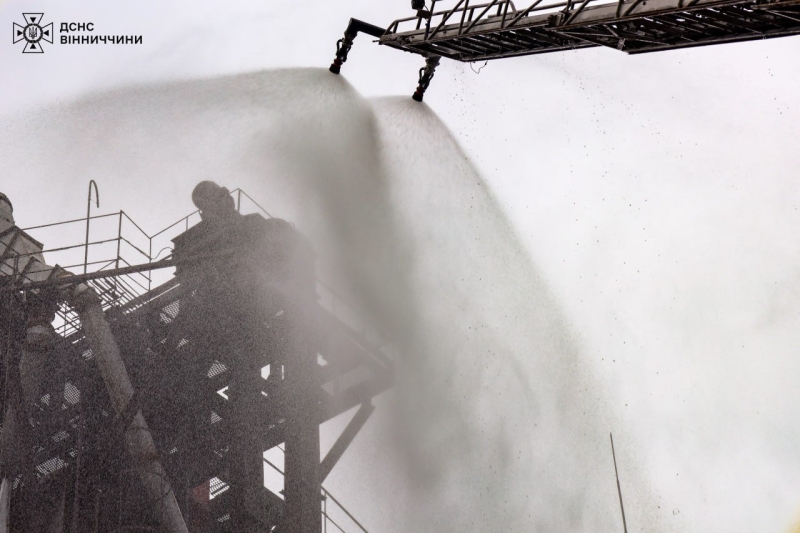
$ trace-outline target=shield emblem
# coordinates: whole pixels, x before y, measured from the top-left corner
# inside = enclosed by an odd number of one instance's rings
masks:
[[[35,25],[29,25],[26,29],[26,36],[29,41],[36,41],[40,39],[41,35],[41,31],[39,26]]]

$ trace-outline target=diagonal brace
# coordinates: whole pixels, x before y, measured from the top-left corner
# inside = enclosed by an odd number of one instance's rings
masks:
[[[327,476],[352,442],[358,432],[359,432],[375,409],[374,405],[368,401],[362,405],[353,417],[325,457],[320,464],[319,475],[320,483],[324,482]]]

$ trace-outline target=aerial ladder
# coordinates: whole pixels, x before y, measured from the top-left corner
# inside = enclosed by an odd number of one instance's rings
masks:
[[[338,41],[336,57],[329,70],[338,75],[359,32],[375,37],[378,44],[423,56],[426,62],[420,70],[418,86],[413,95],[414,100],[421,102],[442,57],[463,62],[485,61],[529,55],[603,46],[631,54],[635,54],[788,36],[800,34],[800,0],[535,0],[527,6],[518,6],[511,0],[493,0],[481,3],[464,0],[431,0],[428,8],[423,0],[411,0],[416,15],[395,20],[386,29],[351,18],[343,38]]]

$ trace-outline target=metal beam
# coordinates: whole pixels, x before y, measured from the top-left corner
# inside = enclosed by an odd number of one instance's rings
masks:
[[[769,11],[769,13],[800,23],[800,14],[798,14],[797,18],[793,17],[782,12],[777,10],[771,10],[773,11]]]
[[[483,54],[490,53],[491,50],[483,47],[471,40],[464,38],[452,41],[458,44],[457,45],[468,50],[473,54]]]
[[[447,14],[443,16],[442,20],[433,31],[428,38],[433,39],[439,31],[445,24],[447,21],[457,10],[465,0],[460,0]]]
[[[556,39],[557,35],[552,32],[542,31],[534,31],[530,29],[523,34],[533,39],[540,40],[551,44],[557,46],[563,46],[566,44]]]
[[[62,272],[68,274],[61,277],[53,277],[47,280],[26,282],[22,284],[8,285],[0,287],[0,294],[18,291],[27,291],[47,287],[59,287],[73,285],[92,280],[119,276],[127,274],[174,267],[179,265],[188,264],[207,259],[232,255],[235,250],[225,251],[179,259],[169,257],[159,261],[115,269],[100,271],[77,275],[73,275],[62,269]]]
[[[622,15],[624,17],[628,16],[633,10],[633,9],[639,5],[642,0],[634,0],[634,2],[626,9]]]
[[[713,18],[730,25],[748,31],[755,33],[761,33],[761,29],[757,28],[753,24],[746,20],[740,20],[721,11],[716,11],[712,9],[708,9],[703,12],[704,16]]]
[[[503,47],[497,44],[490,41],[488,42],[479,35],[474,35],[467,37],[462,37],[461,41],[464,42],[465,41],[470,44],[476,47],[483,49],[487,52],[502,52],[506,50]]]
[[[661,31],[669,32],[677,37],[685,39],[691,42],[695,42],[694,35],[691,35],[691,28],[674,23],[666,17],[660,17],[652,19],[641,19],[641,22],[647,26],[661,29]]]
[[[581,13],[591,0],[584,0],[578,8],[571,13],[565,22],[565,24],[568,24],[574,20],[577,15]]]
[[[488,11],[492,7],[497,4],[498,0],[492,0],[478,16],[471,23],[463,33],[469,33],[472,29],[481,19]]]
[[[727,32],[731,30],[724,25],[720,25],[716,20],[709,17],[705,12],[701,14],[693,12],[688,12],[683,15],[686,18],[690,18],[699,24],[713,28],[725,32]]]
[[[534,46],[537,48],[543,48],[550,44],[555,44],[551,39],[547,40],[543,39],[536,39],[539,34],[531,32],[516,31],[514,35],[523,42],[528,44],[530,46]]]
[[[543,0],[537,0],[527,8],[519,13],[505,28],[509,28],[513,26],[521,19],[527,16],[530,12],[532,10],[538,6]]]
[[[519,42],[515,42],[511,41],[503,34],[497,33],[499,34],[477,35],[472,38],[480,38],[481,42],[486,41],[491,44],[497,46],[501,47],[501,49],[508,49],[509,47],[513,47],[513,50],[508,51],[518,51],[520,46],[521,46]]]
[[[759,35],[750,33],[744,34],[738,34],[727,36],[709,36],[707,39],[699,40],[693,43],[680,43],[649,46],[642,47],[638,49],[627,51],[631,54],[647,53],[674,49],[695,47],[738,42],[744,42],[753,40],[770,38],[800,34],[800,28],[786,30],[777,30],[769,31]]]
[[[678,39],[684,39],[691,42],[695,41],[691,39],[684,34],[674,28],[670,27],[661,20],[656,21],[652,20],[643,19],[638,22],[653,31],[663,33]]]
[[[322,461],[320,466],[319,475],[320,483],[324,482],[328,475],[349,446],[375,409],[371,402],[365,402],[359,409],[350,421],[333,446]]]
[[[94,292],[89,289],[76,297],[76,305],[83,329],[115,410],[121,417],[134,395],[134,390],[117,345],[100,305],[100,301]],[[158,452],[147,424],[140,410],[136,409],[132,425],[126,430],[124,439],[138,471],[142,485],[152,500],[155,514],[165,530],[174,533],[188,533],[187,527],[165,471],[158,457]]]
[[[458,58],[462,61],[503,58],[598,45],[609,46],[604,37],[596,36],[597,28],[637,21],[640,30],[631,35],[621,35],[635,47],[631,52],[653,51],[800,34],[799,15],[792,12],[778,12],[778,7],[793,6],[800,0],[775,1],[749,0],[582,0],[575,4],[561,0],[535,0],[527,7],[510,15],[486,16],[493,7],[502,6],[503,0],[495,0],[479,5],[476,18],[468,16],[475,8],[460,0],[441,20],[434,33],[428,36],[422,30],[397,32],[398,24],[393,24],[381,39],[381,43],[409,51],[434,36],[437,46],[444,47],[457,39],[464,48],[474,47],[485,50],[464,53]],[[534,31],[533,35],[526,35],[523,31]],[[543,32],[552,37],[542,37]]]

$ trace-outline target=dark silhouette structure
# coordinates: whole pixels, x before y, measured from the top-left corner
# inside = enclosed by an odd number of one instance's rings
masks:
[[[207,532],[218,531],[304,533],[321,532],[328,494],[320,485],[372,412],[371,398],[392,386],[392,363],[351,324],[344,323],[320,303],[311,245],[289,222],[256,214],[239,213],[243,190],[236,196],[212,182],[201,182],[191,195],[202,219],[192,227],[186,217],[185,230],[172,239],[173,253],[164,260],[120,267],[120,257],[111,260],[112,268],[76,275],[45,265],[40,244],[10,221],[3,230],[0,292],[3,332],[3,430],[0,501],[0,531],[104,532],[129,530]],[[319,425],[357,406],[361,406],[330,452],[320,458]],[[283,492],[264,488],[264,452],[277,447],[284,451]],[[136,292],[126,276],[174,266],[175,275],[161,285]],[[21,362],[34,347],[44,354],[38,371]],[[50,334],[40,347],[27,338],[33,323]],[[23,258],[36,256],[48,275],[35,277]],[[28,248],[11,242],[12,233],[29,242]],[[61,326],[53,330],[52,315]]]

